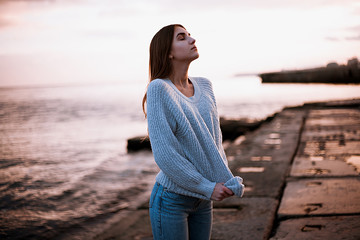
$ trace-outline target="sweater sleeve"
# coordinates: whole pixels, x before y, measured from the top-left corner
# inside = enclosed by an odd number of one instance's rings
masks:
[[[222,136],[220,126],[218,126],[220,132],[219,136],[219,140],[217,143],[219,151],[226,165],[226,167],[225,171],[227,170],[229,171],[230,179],[225,182],[224,186],[225,186],[231,190],[232,190],[235,196],[242,197],[244,193],[245,186],[243,184],[243,180],[241,177],[237,176],[234,177],[231,172],[227,167],[228,162],[227,161],[226,155],[222,145]],[[207,89],[209,89],[209,94],[216,107],[216,101],[215,96],[213,90],[212,84],[209,80],[205,78],[201,78],[202,81],[208,86]],[[217,114],[216,115],[218,118]]]
[[[149,86],[147,92],[147,112],[149,136],[155,161],[163,173],[179,186],[192,192],[198,193],[209,199],[210,199],[216,183],[208,180],[199,173],[196,168],[185,156],[182,150],[182,148],[174,133],[176,130],[176,122],[174,114],[174,109],[177,105],[163,83],[159,81],[153,81]]]
[[[234,195],[240,197],[242,197],[244,193],[245,186],[243,184],[243,179],[241,177],[237,176],[236,176],[232,178],[225,183],[224,186],[228,188],[233,191]]]

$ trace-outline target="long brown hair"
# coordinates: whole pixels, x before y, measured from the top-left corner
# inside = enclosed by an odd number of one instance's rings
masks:
[[[157,32],[152,39],[150,45],[149,54],[150,52],[149,61],[149,84],[153,80],[159,78],[165,78],[169,77],[172,71],[172,65],[170,55],[174,34],[175,27],[180,27],[186,29],[182,25],[178,24],[173,24],[164,27]],[[147,116],[145,108],[145,104],[147,99],[147,95],[146,92],[143,98],[142,106],[145,117]]]

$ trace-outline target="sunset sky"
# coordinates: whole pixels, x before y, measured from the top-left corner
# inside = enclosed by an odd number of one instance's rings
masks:
[[[190,0],[174,1],[156,0],[152,1],[140,0],[129,1],[115,0],[76,0],[48,1],[43,0],[21,1],[0,0],[0,86],[39,85],[52,85],[134,81],[146,81],[148,74],[148,48],[152,37],[162,26],[174,23],[182,23],[196,40],[200,58],[191,65],[190,74],[212,78],[227,78],[240,73],[255,73],[323,66],[330,62],[346,63],[349,58],[360,57],[360,0],[251,0],[246,1],[230,0],[221,1],[209,0]]]

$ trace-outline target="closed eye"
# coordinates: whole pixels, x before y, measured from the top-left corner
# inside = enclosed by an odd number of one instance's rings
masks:
[[[178,34],[177,35],[177,39],[180,40],[184,40],[186,36],[185,33],[180,33]]]

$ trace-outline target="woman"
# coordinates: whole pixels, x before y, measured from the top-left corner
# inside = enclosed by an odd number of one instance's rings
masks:
[[[188,69],[191,62],[199,57],[195,41],[183,26],[177,24],[164,27],[154,35],[150,45],[150,82],[143,100],[143,108],[148,120],[149,135],[155,160],[160,169],[149,202],[151,223],[154,239],[210,239],[212,216],[212,200],[219,201],[234,195],[241,197],[244,189],[241,178],[233,176],[227,165],[227,161],[222,144],[222,138],[216,104],[211,83],[205,78],[188,77]]]

